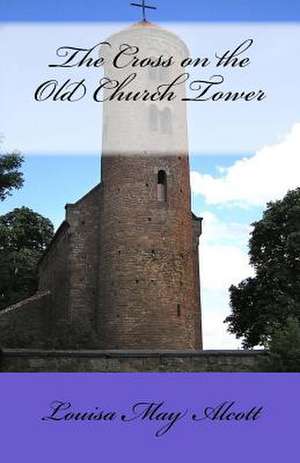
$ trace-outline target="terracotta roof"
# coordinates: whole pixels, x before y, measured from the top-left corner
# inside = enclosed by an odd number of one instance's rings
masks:
[[[157,25],[147,21],[143,21],[143,20],[141,21],[133,24],[128,28],[131,29],[137,29],[141,28],[154,29],[162,29],[161,27]]]

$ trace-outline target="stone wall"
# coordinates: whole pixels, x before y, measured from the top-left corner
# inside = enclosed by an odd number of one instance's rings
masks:
[[[256,370],[256,361],[263,351],[210,351],[188,352],[155,352],[137,351],[133,352],[119,351],[53,351],[31,350],[10,350],[4,349],[1,354],[1,371],[30,372],[250,372]]]
[[[66,219],[59,228],[50,246],[39,264],[39,290],[51,290],[52,297],[51,320],[53,325],[61,320],[73,321],[85,330],[89,330],[91,326],[96,326],[96,304],[98,293],[98,256],[99,222],[101,199],[101,188],[100,183],[77,202],[66,206]]]
[[[86,195],[74,204],[68,204],[66,207],[66,219],[70,225],[71,235],[69,251],[69,276],[68,274],[70,288],[69,295],[69,320],[75,321],[85,329],[89,329],[91,326],[96,327],[98,288],[99,246],[99,225],[101,213],[102,191],[102,186],[99,184]]]
[[[33,345],[38,346],[42,345],[43,340],[48,334],[51,300],[51,296],[49,291],[44,291],[5,309],[0,312],[0,343],[1,347],[12,347],[20,346],[24,347]]]
[[[50,291],[52,295],[51,319],[53,322],[62,319],[67,318],[68,314],[69,284],[69,259],[70,237],[70,227],[67,221],[64,221],[57,231],[49,247],[39,263],[39,291]]]

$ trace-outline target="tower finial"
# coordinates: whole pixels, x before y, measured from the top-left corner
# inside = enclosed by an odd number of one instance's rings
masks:
[[[141,0],[142,3],[138,4],[139,3],[131,3],[131,5],[137,7],[142,8],[143,20],[144,22],[148,21],[146,19],[146,10],[149,9],[156,10],[157,8],[153,6],[147,5],[146,6],[145,0]]]

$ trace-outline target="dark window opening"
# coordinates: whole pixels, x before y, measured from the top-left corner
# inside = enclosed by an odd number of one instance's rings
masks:
[[[180,304],[177,304],[177,316],[180,317],[181,315],[181,308]]]
[[[165,171],[164,170],[160,170],[158,173],[157,182],[157,197],[158,201],[162,202],[166,202],[167,200],[167,175]]]
[[[160,170],[158,173],[158,184],[165,184],[166,182],[166,172],[164,170]]]

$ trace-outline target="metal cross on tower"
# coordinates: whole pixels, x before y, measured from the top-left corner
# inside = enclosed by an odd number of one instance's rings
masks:
[[[143,12],[143,21],[146,22],[146,10],[149,9],[156,10],[157,8],[153,6],[147,5],[146,6],[145,0],[142,0],[142,2],[141,4],[135,3],[131,3],[132,6],[136,6],[137,7],[142,8]]]

